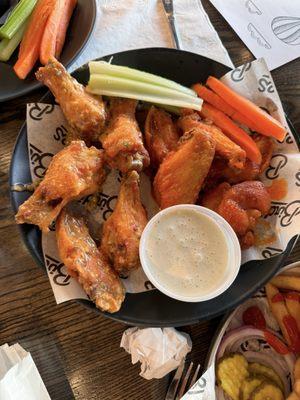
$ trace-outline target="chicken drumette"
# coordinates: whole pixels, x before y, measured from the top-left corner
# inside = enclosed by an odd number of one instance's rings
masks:
[[[62,110],[71,129],[70,135],[72,139],[82,139],[88,144],[98,141],[99,135],[103,130],[107,117],[104,103],[101,97],[92,95],[86,92],[84,86],[77,82],[53,56],[46,65],[38,70],[36,74],[37,79],[47,86],[54,95]]]
[[[103,168],[103,151],[92,147],[88,148],[83,141],[73,141],[70,145],[62,150],[54,156],[47,170],[44,178],[29,199],[22,204],[19,208],[16,218],[17,224],[26,223],[38,225],[42,231],[47,232],[51,223],[58,215],[64,206],[71,201],[96,192],[100,187],[105,178],[105,172]]]
[[[135,111],[137,104],[137,100],[113,98],[110,101],[110,119],[109,124],[104,133],[100,136],[100,140],[105,151],[106,160],[111,167],[118,169],[122,172],[125,173],[132,170],[140,171],[149,165],[149,155],[143,144],[142,134],[135,118]]]
[[[74,213],[64,208],[57,219],[56,234],[58,247],[61,260],[63,261],[70,275],[76,278],[83,287],[85,291],[94,302],[99,309],[112,313],[118,311],[120,308],[125,296],[125,290],[117,274],[109,264],[108,260],[97,247],[90,235],[86,224],[83,217],[79,217]]]
[[[115,270],[122,276],[126,276],[130,270],[140,267],[139,256],[139,243],[142,232],[147,223],[147,215],[140,198],[139,177],[137,171],[130,171],[122,180],[119,195],[115,208],[112,214],[104,224],[101,246],[101,249],[111,262]]]
[[[147,115],[145,126],[145,135],[146,145],[150,155],[151,162],[151,166],[157,168],[170,151],[175,150],[177,146],[179,138],[179,134],[177,130],[176,125],[174,124],[170,115],[163,110],[152,106]]]

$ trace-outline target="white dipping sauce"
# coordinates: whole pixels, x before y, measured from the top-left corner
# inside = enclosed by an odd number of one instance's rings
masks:
[[[154,278],[163,286],[168,290],[179,295],[189,297],[200,295],[205,295],[215,290],[221,285],[226,273],[228,261],[228,250],[226,238],[219,226],[211,218],[192,209],[187,208],[185,209],[175,209],[162,216],[152,225],[150,233],[145,244],[145,251],[149,264],[149,268]]]

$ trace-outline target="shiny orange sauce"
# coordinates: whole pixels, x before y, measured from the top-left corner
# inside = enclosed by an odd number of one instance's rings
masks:
[[[266,188],[272,200],[282,200],[287,194],[288,188],[288,184],[286,180],[287,179],[281,178],[274,180],[271,185]]]

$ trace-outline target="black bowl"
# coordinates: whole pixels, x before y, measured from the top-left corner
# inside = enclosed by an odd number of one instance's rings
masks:
[[[241,303],[269,280],[283,264],[297,238],[293,238],[283,253],[274,257],[259,261],[249,262],[242,266],[238,277],[229,289],[215,299],[199,303],[189,303],[177,301],[166,296],[157,290],[136,294],[127,294],[126,299],[120,311],[114,314],[104,314],[109,317],[130,324],[144,326],[180,326],[195,323],[201,320],[212,318],[229,310]],[[196,54],[172,49],[160,48],[152,48],[127,51],[113,55],[113,63],[136,68],[172,79],[187,86],[197,82],[204,82],[210,74],[219,77],[229,71],[228,67]],[[21,129],[15,147],[12,158],[10,174],[10,184],[31,182],[28,157],[26,122]],[[32,225],[21,225],[20,227],[23,239],[30,252],[39,265],[45,268],[41,246],[41,234],[38,228]],[[29,193],[23,192],[11,192],[12,205],[15,211],[29,197]],[[79,81],[86,85],[89,75],[87,66],[83,66],[72,74]],[[55,103],[52,95],[49,91],[41,101],[47,103]],[[78,301],[100,313],[93,303],[83,300]],[[107,56],[102,59],[108,61],[111,56]]]
[[[60,60],[67,68],[73,63],[83,50],[93,30],[96,17],[96,0],[78,0],[77,4],[71,19],[67,32],[65,44],[61,55]],[[13,70],[13,66],[17,60],[18,48],[8,62],[0,62],[0,102],[12,99],[26,94],[42,86],[41,82],[37,81],[34,75],[35,67],[25,80],[19,79]]]

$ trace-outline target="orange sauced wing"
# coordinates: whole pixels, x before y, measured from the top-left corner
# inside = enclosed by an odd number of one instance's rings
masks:
[[[63,209],[58,218],[57,222],[56,231],[57,243],[61,259],[67,268],[69,274],[77,279],[85,291],[94,302],[99,309],[112,313],[118,311],[120,308],[125,296],[125,290],[117,274],[109,264],[107,259],[97,247],[90,235],[86,223],[82,217],[78,217],[68,210]]]
[[[118,169],[122,172],[125,173],[131,170],[135,170],[139,171],[148,166],[150,161],[148,153],[145,148],[143,142],[142,134],[138,126],[135,116],[137,101],[129,99],[112,98],[110,102],[110,119],[109,124],[105,132],[100,136],[100,140],[105,151],[106,160],[111,167]]]
[[[198,128],[196,128],[183,135],[179,142],[177,150],[169,154],[164,160],[160,166],[154,180],[154,193],[157,201],[162,209],[177,204],[192,204],[196,202],[200,190],[210,168],[215,152],[215,143],[212,137]]]
[[[92,147],[88,148],[83,141],[73,141],[70,145],[62,150],[54,156],[42,181],[28,200],[23,203],[19,208],[16,218],[17,224],[26,223],[38,225],[45,233],[49,230],[49,226],[58,215],[63,207],[71,201],[96,192],[100,187],[105,178],[105,173],[103,167],[103,151]]]
[[[268,192],[262,182],[258,181],[247,181],[228,187],[226,183],[221,184],[210,192],[206,193],[203,199],[202,204],[207,207],[212,209],[220,214],[232,227],[239,237],[241,245],[245,248],[252,246],[254,243],[254,236],[253,231],[259,217],[267,214],[271,205],[271,200]]]
[[[171,117],[168,113],[161,109],[152,106],[147,115],[145,126],[145,138],[148,151],[150,155],[151,163],[152,167],[158,167],[169,152],[175,150],[178,144],[179,136],[176,126],[173,122]]]
[[[107,116],[104,103],[101,97],[92,95],[86,92],[84,86],[78,83],[53,56],[46,65],[38,70],[36,74],[37,79],[47,86],[53,94],[60,106],[72,131],[71,133],[73,138],[82,139],[88,144],[98,141],[99,136],[103,129],[106,122]]]
[[[101,246],[101,249],[111,262],[115,270],[122,276],[127,275],[130,270],[140,267],[139,256],[139,243],[142,232],[147,223],[147,215],[140,198],[139,177],[137,171],[131,171],[122,179],[121,186],[117,202],[114,210],[112,214],[104,224]]]
[[[228,138],[218,127],[206,120],[201,121],[200,114],[194,113],[181,117],[178,122],[179,127],[185,132],[197,126],[212,136],[216,143],[216,154],[222,157],[228,161],[229,165],[233,167],[241,170],[244,166],[246,158],[246,154],[244,150],[238,145]]]

